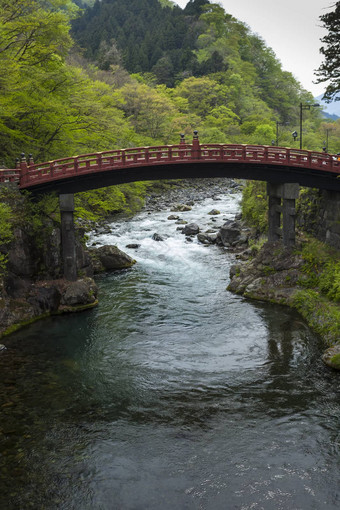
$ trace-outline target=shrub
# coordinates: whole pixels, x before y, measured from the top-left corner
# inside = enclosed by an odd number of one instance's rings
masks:
[[[260,233],[266,232],[268,228],[268,207],[267,200],[266,183],[261,181],[248,181],[243,191],[241,206],[243,219],[247,222],[249,226],[254,227]]]

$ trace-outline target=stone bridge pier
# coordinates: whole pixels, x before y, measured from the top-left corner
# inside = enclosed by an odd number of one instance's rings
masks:
[[[59,202],[61,218],[61,229],[62,251],[64,275],[64,278],[70,281],[76,281],[77,279],[76,243],[74,217],[74,194],[61,194],[59,197]]]
[[[296,211],[295,202],[299,195],[299,184],[293,183],[276,184],[268,182],[267,184],[268,204],[268,242],[274,242],[280,240],[281,238],[285,247],[290,248],[295,245],[295,231]]]
[[[295,202],[299,195],[299,185],[295,183],[276,184],[268,182],[267,185],[268,203],[269,207],[268,214],[268,242],[274,242],[280,240],[281,238],[285,247],[290,248],[295,245],[295,227],[296,213]],[[59,200],[61,219],[62,255],[63,259],[64,277],[70,281],[75,281],[77,277],[76,244],[74,218],[74,194],[60,194]]]

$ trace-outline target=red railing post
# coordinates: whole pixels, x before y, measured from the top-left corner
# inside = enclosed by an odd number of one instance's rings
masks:
[[[264,149],[264,161],[267,162],[268,162],[268,147],[265,146]]]
[[[198,135],[198,131],[195,130],[193,134],[192,149],[192,158],[195,159],[199,159],[201,154],[200,144],[199,142]]]

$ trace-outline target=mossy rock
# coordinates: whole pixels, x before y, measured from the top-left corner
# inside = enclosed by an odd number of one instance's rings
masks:
[[[125,269],[129,268],[136,263],[136,260],[132,258],[128,255],[120,250],[117,246],[110,245],[106,245],[98,248],[91,248],[90,253],[92,260],[95,273],[111,270],[116,270]]]
[[[337,370],[340,370],[340,344],[338,344],[326,350],[322,357],[322,359],[326,365],[327,365]]]

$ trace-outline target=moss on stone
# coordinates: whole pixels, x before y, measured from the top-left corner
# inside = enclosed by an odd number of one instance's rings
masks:
[[[336,368],[340,370],[340,353],[338,354],[337,354],[331,358],[331,363],[333,364],[334,368]]]
[[[49,317],[51,315],[48,311],[47,313],[41,314],[26,320],[21,321],[10,326],[5,330],[2,332],[0,332],[0,338],[7,336],[39,320]]]
[[[91,303],[89,303],[82,305],[69,306],[65,305],[60,306],[57,312],[54,312],[53,315],[57,315],[65,313],[72,313],[79,312],[96,307],[98,305],[98,301],[97,299]]]
[[[0,338],[7,336],[19,330],[40,320],[45,319],[51,316],[64,314],[65,313],[74,313],[84,311],[93,308],[98,305],[98,300],[96,300],[92,303],[89,303],[84,305],[68,306],[60,306],[58,310],[53,312],[47,312],[43,314],[38,315],[29,319],[21,321],[10,326],[2,332],[0,332]]]

